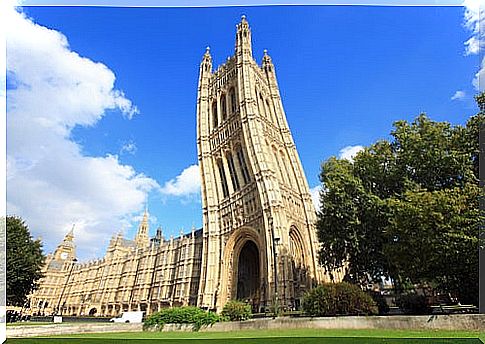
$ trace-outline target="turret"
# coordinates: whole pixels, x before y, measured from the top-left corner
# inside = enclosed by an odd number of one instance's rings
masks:
[[[241,22],[236,26],[237,28],[236,38],[235,55],[239,57],[241,55],[244,59],[248,58],[252,58],[252,50],[251,31],[247,20],[245,14],[241,18]]]
[[[202,59],[200,67],[200,80],[201,82],[203,77],[208,77],[211,75],[212,71],[212,58],[210,52],[210,47],[207,47]]]
[[[161,227],[158,227],[156,233],[155,237],[154,237],[150,239],[153,246],[159,246],[164,240],[162,229]]]
[[[145,211],[137,233],[135,238],[136,246],[139,247],[145,247],[149,245],[149,238],[148,233],[149,229],[148,220],[148,212],[146,208]]]
[[[71,260],[75,258],[75,246],[73,241],[74,237],[74,229],[75,225],[73,225],[71,229],[65,236],[62,242],[59,244],[54,253],[54,259],[59,260],[67,260],[67,259]]]

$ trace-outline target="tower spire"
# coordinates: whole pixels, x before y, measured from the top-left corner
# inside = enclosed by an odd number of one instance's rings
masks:
[[[251,30],[248,22],[245,15],[242,15],[240,23],[235,27],[237,27],[236,40],[236,46],[235,48],[236,56],[239,56],[252,58]]]
[[[204,54],[202,60],[200,67],[200,77],[206,76],[210,76],[212,72],[212,58],[210,52],[210,48],[208,45]]]
[[[148,232],[149,230],[148,218],[149,218],[147,206],[146,205],[142,220],[140,223],[135,239],[136,245],[139,247],[143,247],[148,246],[149,242]]]
[[[65,236],[64,241],[72,241],[74,237],[74,232],[75,224],[73,224],[71,229],[69,231]]]
[[[74,231],[73,233],[75,225],[73,224],[72,228],[66,234],[64,238],[60,244],[57,247],[54,253],[55,258],[59,260],[64,260],[68,258],[75,258]]]

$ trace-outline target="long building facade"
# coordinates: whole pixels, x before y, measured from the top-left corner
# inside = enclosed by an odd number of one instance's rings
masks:
[[[203,228],[176,238],[164,239],[160,229],[153,238],[149,239],[148,216],[146,212],[134,240],[126,240],[120,234],[113,237],[103,259],[86,263],[76,262],[72,231],[68,233],[55,252],[48,256],[39,289],[30,297],[32,313],[113,316],[129,310],[143,310],[149,314],[162,308],[177,305],[194,305],[202,308],[220,311],[229,300],[238,299],[251,304],[255,312],[277,306],[287,309],[299,309],[303,294],[315,285],[330,279],[317,264],[318,243],[315,228],[316,216],[306,179],[286,118],[271,57],[264,51],[261,66],[253,59],[250,27],[244,15],[237,27],[234,55],[214,71],[209,47],[205,53],[200,64],[197,106],[197,141],[203,213]]]

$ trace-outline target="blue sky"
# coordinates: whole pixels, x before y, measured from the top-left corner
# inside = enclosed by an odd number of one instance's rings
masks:
[[[345,147],[368,145],[389,135],[393,121],[400,119],[411,120],[423,111],[436,120],[462,124],[477,111],[472,98],[477,91],[472,84],[479,62],[477,55],[466,55],[464,44],[472,34],[464,25],[464,7],[290,6],[263,6],[259,7],[182,8],[26,7],[23,11],[37,24],[62,33],[67,38],[70,50],[89,60],[102,63],[117,77],[113,88],[123,92],[120,98],[132,103],[125,106],[106,106],[103,114],[84,122],[76,118],[65,137],[79,148],[81,157],[99,157],[116,156],[118,166],[128,166],[151,181],[150,187],[139,186],[143,194],[122,212],[115,213],[111,225],[108,217],[81,226],[78,250],[81,257],[101,256],[110,236],[119,230],[120,216],[124,219],[126,235],[131,237],[136,229],[128,225],[137,222],[136,216],[144,207],[143,195],[148,195],[148,206],[152,219],[151,233],[160,224],[168,235],[202,225],[201,204],[189,172],[176,183],[174,179],[191,166],[197,164],[196,137],[196,102],[198,67],[206,46],[210,46],[215,66],[223,63],[227,56],[233,55],[235,27],[242,14],[246,15],[252,28],[254,56],[259,63],[264,49],[268,49],[275,65],[281,93],[289,124],[311,189],[319,184],[318,175],[321,162],[333,155],[338,156]],[[43,202],[40,194],[29,194],[29,202],[7,185],[7,208],[26,218],[34,235],[42,235],[46,250],[52,250],[67,229],[67,222],[80,222],[88,197],[77,200],[76,191],[83,188],[83,175],[68,169],[72,179],[64,184],[54,177],[53,185],[69,194],[69,210],[57,203],[55,193],[44,208],[50,218],[70,213],[54,225],[59,228],[49,229],[39,214],[44,211],[31,209]],[[108,200],[97,211],[111,213]],[[13,141],[8,141],[11,156],[18,152]],[[15,77],[10,77],[8,89],[15,89]],[[94,230],[101,222],[104,229]],[[18,156],[17,164],[26,160]],[[58,202],[67,205],[63,197]],[[172,180],[172,189],[166,183]],[[104,234],[96,236],[93,231]]]

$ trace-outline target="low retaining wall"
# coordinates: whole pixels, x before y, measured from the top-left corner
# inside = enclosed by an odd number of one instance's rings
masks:
[[[255,319],[239,322],[231,322],[217,323],[211,327],[203,328],[199,331],[214,332],[229,332],[245,330],[286,329],[396,329],[416,330],[423,329],[448,330],[466,330],[485,331],[485,314],[457,314],[455,315],[395,316],[353,316],[310,318],[289,318],[285,317],[274,319]],[[80,333],[119,332],[135,332],[142,331],[142,324],[127,324],[117,323],[101,324],[93,323],[69,324],[7,326],[7,338],[16,337],[23,337],[57,335]],[[178,324],[168,324],[164,326],[163,331],[192,331],[192,325]]]
[[[240,322],[217,323],[211,327],[200,330],[202,331],[232,331],[262,329],[371,329],[405,329],[409,330],[420,329],[455,330],[485,330],[485,314],[457,314],[455,315],[435,315],[413,316],[353,316],[331,317],[309,318],[288,318],[266,319],[256,319]]]
[[[20,337],[48,336],[57,335],[63,335],[79,333],[89,333],[112,332],[135,332],[142,331],[142,324],[116,323],[80,323],[76,324],[68,323],[70,324],[60,323],[62,324],[42,325],[29,325],[7,326],[6,333],[7,338]]]

